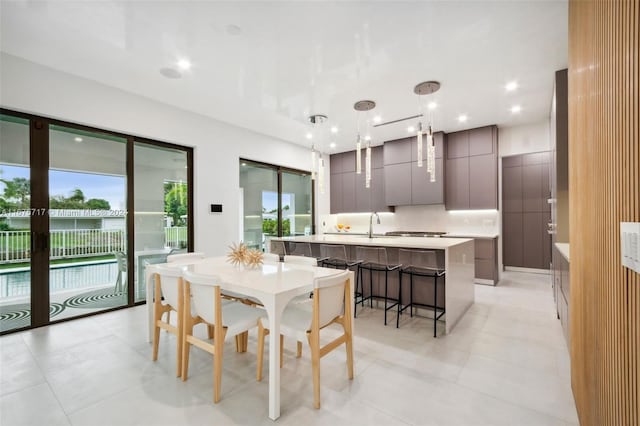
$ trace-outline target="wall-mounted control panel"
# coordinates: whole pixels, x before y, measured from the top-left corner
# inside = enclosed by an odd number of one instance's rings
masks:
[[[621,252],[622,264],[628,268],[640,273],[640,222],[621,222]]]

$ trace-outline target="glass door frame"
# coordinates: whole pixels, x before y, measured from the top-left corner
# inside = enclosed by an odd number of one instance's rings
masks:
[[[134,179],[134,144],[138,143],[184,151],[187,155],[188,215],[187,219],[188,251],[194,252],[194,203],[193,148],[125,134],[118,132],[74,123],[47,117],[0,108],[0,113],[29,120],[29,156],[31,200],[30,210],[31,232],[31,290],[30,294],[31,326],[0,332],[3,335],[56,323],[68,321],[144,304],[144,300],[135,303],[134,283],[135,273],[133,265],[135,261],[134,234],[135,230]],[[49,187],[49,125],[63,126],[67,128],[119,137],[126,139],[127,207],[126,227],[127,241],[127,262],[132,267],[127,267],[127,304],[81,315],[51,321],[49,316],[50,294],[50,258]]]
[[[283,237],[283,225],[282,202],[282,191],[283,187],[282,180],[282,173],[286,172],[298,174],[306,174],[311,175],[310,171],[281,166],[254,160],[246,158],[240,157],[238,163],[239,166],[243,161],[256,164],[268,168],[275,170],[277,173],[277,197],[278,201],[277,222],[277,237]],[[311,212],[312,216],[311,221],[311,235],[316,235],[316,207],[315,184],[315,179],[311,179]]]

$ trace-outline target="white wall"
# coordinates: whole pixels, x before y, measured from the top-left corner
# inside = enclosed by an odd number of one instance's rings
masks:
[[[5,108],[47,116],[72,122],[178,144],[194,147],[195,207],[195,249],[210,255],[219,255],[225,253],[229,244],[237,240],[239,223],[238,209],[239,203],[239,157],[296,168],[300,168],[310,163],[309,151],[303,147],[220,122],[216,120],[91,81],[60,72],[13,56],[2,53],[0,57],[0,105]],[[318,197],[317,216],[328,211],[328,189],[325,195]],[[223,203],[223,213],[209,213],[210,203]]]
[[[543,151],[547,151],[551,149],[549,123],[548,119],[536,123],[511,127],[500,127],[498,140],[499,142],[499,156],[502,157]]]

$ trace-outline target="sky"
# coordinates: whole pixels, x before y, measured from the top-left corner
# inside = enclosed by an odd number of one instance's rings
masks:
[[[49,174],[50,196],[61,195],[66,197],[70,196],[73,190],[77,188],[81,189],[87,200],[93,198],[105,199],[109,202],[112,209],[126,209],[126,178],[121,176],[115,176],[73,172],[53,170],[49,170]],[[1,165],[0,168],[0,178],[10,180],[17,177],[29,179],[30,168],[24,167]],[[4,190],[5,185],[0,182],[0,195]]]

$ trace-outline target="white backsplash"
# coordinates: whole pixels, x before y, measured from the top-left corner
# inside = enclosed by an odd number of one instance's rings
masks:
[[[444,205],[432,205],[428,206],[402,206],[396,207],[395,213],[380,213],[380,223],[378,225],[374,216],[373,223],[373,233],[380,234],[391,231],[424,231],[447,232],[461,234],[498,234],[500,229],[498,211],[494,210],[478,211],[457,211],[453,212],[445,210]],[[354,213],[352,214],[345,214],[323,215],[320,219],[319,233],[336,232],[338,224],[351,226],[350,233],[368,233],[370,213]]]

